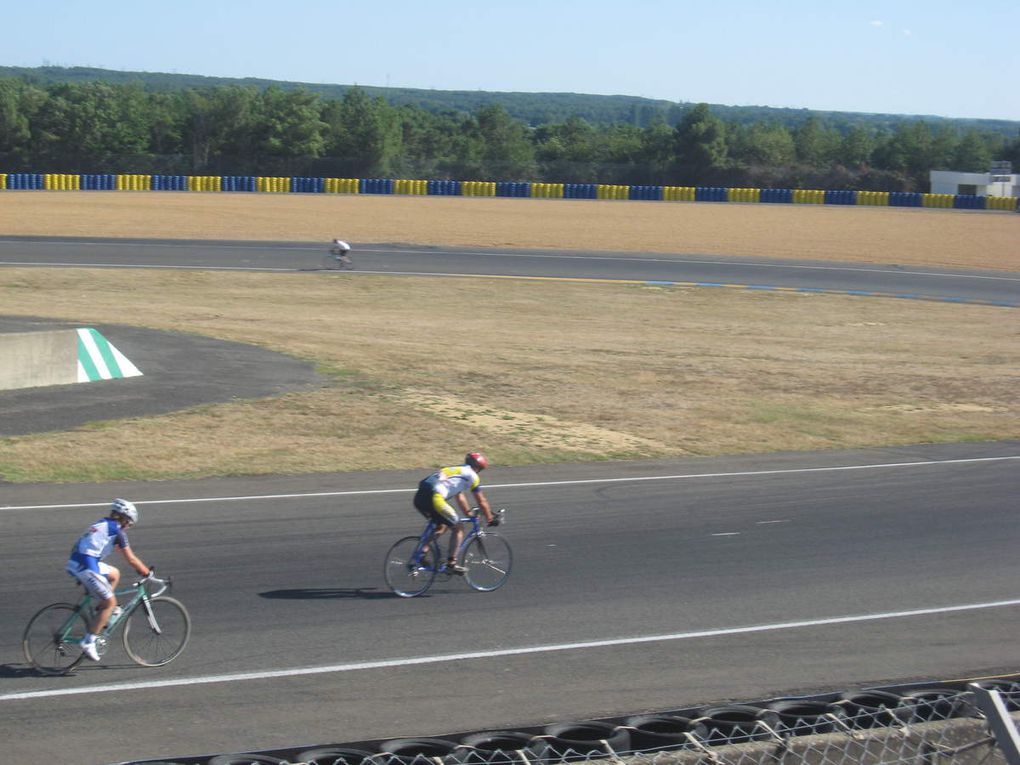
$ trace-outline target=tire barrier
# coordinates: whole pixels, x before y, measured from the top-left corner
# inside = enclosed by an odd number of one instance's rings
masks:
[[[705,745],[712,746],[767,740],[776,737],[776,729],[778,725],[778,716],[775,712],[762,707],[736,704],[705,709],[702,717],[695,718],[694,722],[702,724],[707,730]]]
[[[547,750],[544,754],[547,760],[552,759],[566,762],[578,760],[586,760],[604,757],[616,757],[620,754],[631,750],[630,732],[625,728],[608,722],[592,721],[573,723],[561,723],[546,726],[539,738]]]
[[[683,749],[695,749],[708,739],[708,729],[701,723],[696,723],[692,718],[666,714],[633,716],[625,719],[623,724],[629,729],[632,748],[637,751],[665,751]]]
[[[320,193],[590,199],[597,200],[681,201],[911,207],[1020,212],[1020,197],[989,197],[977,195],[839,190],[702,187],[499,181],[422,180],[374,178],[352,179],[314,177],[206,176],[127,174],[0,173],[0,190],[257,192],[268,193]]]
[[[466,736],[462,738],[450,758],[460,765],[521,765],[525,762],[546,762],[548,749],[542,739],[527,733],[516,731],[487,731]]]
[[[941,761],[949,762],[954,748],[961,753],[975,751],[976,760],[961,760],[960,765],[986,762],[987,750],[974,751],[977,745],[990,743],[986,726],[965,683],[942,685],[919,684],[831,693],[810,697],[786,698],[588,721],[560,723],[517,730],[490,730],[430,737],[380,740],[256,752],[183,757],[138,761],[121,765],[272,765],[301,762],[310,765],[557,765],[584,761],[619,762],[621,757],[675,752],[676,761],[722,765],[762,765],[775,762],[776,752],[813,751],[811,762],[852,763],[869,740],[897,755],[890,762],[907,762],[937,750]],[[1020,712],[1020,679],[980,680],[978,686],[998,691],[1009,712]],[[725,754],[732,747],[756,755],[731,759]],[[971,739],[959,738],[958,730],[966,730]],[[845,761],[838,756],[846,749]]]
[[[327,746],[303,751],[297,754],[297,760],[308,765],[360,765],[368,758],[372,757],[372,753],[366,750],[360,750],[351,748]]]

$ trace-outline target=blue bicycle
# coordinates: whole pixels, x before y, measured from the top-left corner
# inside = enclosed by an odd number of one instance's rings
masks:
[[[408,536],[397,541],[387,553],[384,568],[385,579],[392,592],[401,597],[410,598],[426,593],[438,576],[450,577],[436,534],[438,528],[434,521],[429,520],[420,536]],[[464,578],[473,589],[484,592],[496,590],[508,580],[512,565],[512,553],[509,543],[497,533],[481,527],[477,513],[473,513],[461,522],[470,525],[458,550],[457,559],[465,568]],[[505,524],[506,510],[501,508],[496,514]]]

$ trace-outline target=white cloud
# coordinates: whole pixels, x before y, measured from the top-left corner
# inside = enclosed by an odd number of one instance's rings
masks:
[[[875,28],[879,28],[883,26],[884,22],[880,20],[874,20],[868,23],[873,27]]]

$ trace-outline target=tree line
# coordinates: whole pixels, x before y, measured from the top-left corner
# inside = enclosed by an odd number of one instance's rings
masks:
[[[707,103],[650,115],[647,119],[598,125],[576,115],[534,126],[514,117],[499,102],[484,103],[470,110],[435,110],[408,103],[395,105],[356,86],[333,99],[305,89],[232,85],[153,91],[138,83],[78,82],[37,83],[27,78],[0,78],[0,172],[149,173],[197,175],[286,175],[322,177],[446,178],[464,180],[525,180],[554,182],[925,191],[933,168],[986,173],[992,160],[1008,160],[1020,167],[1020,135],[917,119],[889,125],[837,124],[812,115],[793,126],[767,120],[749,122],[723,119]]]

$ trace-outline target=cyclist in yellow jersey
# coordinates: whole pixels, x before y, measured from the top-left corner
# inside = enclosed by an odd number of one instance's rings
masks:
[[[438,525],[437,537],[445,532],[447,528],[452,528],[453,534],[449,549],[447,568],[452,573],[463,574],[466,570],[456,559],[456,552],[463,539],[464,532],[461,520],[470,513],[470,506],[465,496],[465,491],[471,491],[490,526],[499,525],[499,518],[492,511],[488,501],[481,489],[479,473],[489,465],[485,456],[477,452],[470,452],[465,457],[464,464],[439,469],[421,481],[413,501],[414,507],[424,516]],[[461,510],[461,514],[448,502],[451,498],[455,499]]]

